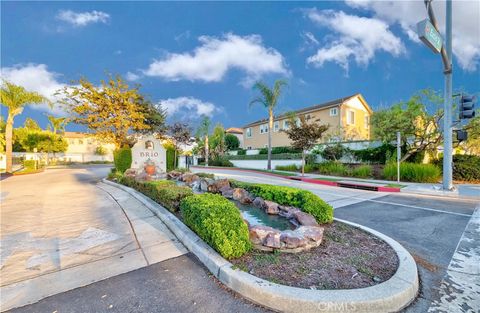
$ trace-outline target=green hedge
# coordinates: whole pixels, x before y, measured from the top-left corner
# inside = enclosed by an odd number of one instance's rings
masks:
[[[23,163],[24,168],[27,170],[33,170],[37,169],[37,161],[35,160],[24,160]]]
[[[228,167],[232,167],[234,166],[232,162],[230,162],[228,158],[225,156],[218,156],[209,160],[209,166],[215,166]]]
[[[120,183],[133,188],[142,193],[156,202],[160,204],[172,212],[175,212],[179,210],[181,200],[189,196],[193,195],[193,191],[188,187],[181,186],[177,186],[173,181],[166,181],[139,182],[132,178],[123,176],[119,180]]]
[[[405,181],[413,182],[430,183],[434,183],[438,182],[441,176],[441,172],[439,168],[432,164],[421,164],[402,162],[400,165],[400,180]],[[385,165],[383,171],[383,175],[385,179],[392,180],[396,180],[397,176],[397,163],[389,163]]]
[[[351,150],[351,153],[359,160],[363,162],[385,164],[391,157],[396,151],[396,147],[390,144],[382,144],[381,146],[374,148],[370,148],[359,150]]]
[[[315,217],[318,223],[331,223],[333,220],[333,207],[328,204],[314,194],[309,191],[290,187],[269,185],[267,184],[253,184],[236,181],[232,181],[232,184],[236,187],[243,188],[256,196],[262,197],[266,200],[273,201],[283,205],[293,206],[299,208],[303,211],[310,214]]]
[[[279,165],[275,166],[275,170],[286,171],[292,171],[294,172],[298,170],[298,169],[297,165],[293,164],[288,164],[290,165]]]
[[[232,202],[219,195],[205,193],[207,194],[196,195],[190,196],[182,200],[180,207],[184,222],[188,226],[205,241],[224,257],[228,259],[240,257],[251,249],[248,227],[242,218],[239,210]]]
[[[265,154],[258,154],[256,155],[232,155],[228,156],[228,159],[233,160],[267,160],[269,155]],[[286,159],[299,160],[302,158],[301,153],[282,153],[278,154],[272,154],[271,157],[272,160]]]
[[[343,164],[339,162],[329,161],[325,162],[324,162],[317,164],[317,168],[319,172],[319,173],[327,175],[348,176],[349,172],[349,169]]]
[[[123,173],[128,169],[131,167],[132,160],[132,156],[131,149],[129,148],[119,148],[121,149],[116,149],[114,152],[114,163],[115,167],[118,172]]]
[[[175,151],[174,149],[173,149],[167,149],[166,152],[166,159],[167,165],[166,163],[167,171],[171,171],[174,170]]]
[[[351,171],[351,176],[361,178],[367,178],[372,177],[373,173],[373,171],[372,166],[368,165],[362,165],[355,168]]]
[[[480,182],[480,156],[470,155],[453,155],[453,179],[457,181],[476,182]],[[433,162],[442,170],[443,164],[443,157]]]

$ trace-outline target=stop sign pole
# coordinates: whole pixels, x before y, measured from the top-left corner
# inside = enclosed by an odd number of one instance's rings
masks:
[[[441,47],[440,51],[444,68],[445,82],[444,89],[444,116],[443,133],[444,139],[443,146],[444,150],[443,161],[443,190],[453,190],[452,175],[452,152],[453,148],[452,141],[452,0],[446,0],[446,21],[445,42]],[[428,29],[428,23],[422,24],[424,21],[420,22],[419,30],[422,41],[426,42],[427,46],[435,52],[435,48],[439,48],[436,34],[439,34],[438,29],[438,25],[431,4],[432,0],[424,0],[428,13],[429,21],[435,30],[432,29]],[[421,27],[426,25],[429,32],[425,33],[420,32]]]

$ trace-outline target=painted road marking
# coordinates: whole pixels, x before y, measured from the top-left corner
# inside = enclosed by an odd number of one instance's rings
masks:
[[[440,286],[440,299],[434,300],[431,304],[428,312],[441,312],[450,313],[463,312],[477,312],[480,307],[480,205],[476,209],[468,223],[448,267],[447,272]]]

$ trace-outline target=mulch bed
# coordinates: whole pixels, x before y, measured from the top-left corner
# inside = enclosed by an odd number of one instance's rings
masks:
[[[322,245],[309,251],[295,254],[273,252],[267,252],[255,250],[237,259],[231,261],[235,267],[272,282],[290,286],[314,289],[348,289],[368,287],[386,281],[396,272],[398,265],[398,259],[396,253],[387,243],[368,233],[346,224],[336,221],[330,225],[326,225]]]

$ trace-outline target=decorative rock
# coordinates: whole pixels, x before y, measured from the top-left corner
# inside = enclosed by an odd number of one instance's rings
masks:
[[[318,243],[321,243],[323,236],[324,228],[322,227],[308,226],[301,226],[295,230],[298,233],[302,235],[302,236]]]
[[[214,181],[214,184],[217,188],[219,190],[225,187],[230,188],[231,188],[230,183],[228,179],[219,179]]]
[[[137,174],[135,169],[131,168],[129,169],[128,169],[124,172],[124,176],[132,178],[135,178]]]
[[[278,206],[279,210],[279,215],[288,219],[290,219],[294,218],[294,213],[299,212],[301,211],[297,208],[289,206],[282,206],[280,205]]]
[[[200,180],[200,190],[205,192],[208,191],[209,186],[213,183],[213,180],[211,179],[205,178]]]
[[[233,193],[232,195],[233,199],[238,201],[243,204],[247,204],[252,202],[252,198],[251,200],[249,193],[244,189],[240,188],[235,188],[234,190],[233,188]]]
[[[262,208],[264,207],[265,203],[264,199],[260,197],[256,197],[253,201],[253,204],[255,207]]]
[[[265,211],[268,215],[269,214],[275,215],[279,213],[279,211],[278,204],[274,202],[266,200],[264,202]]]
[[[144,172],[141,173],[135,176],[135,180],[138,181],[151,181],[153,180],[151,176]]]
[[[262,244],[268,234],[273,233],[278,233],[280,236],[280,232],[278,230],[268,226],[260,225],[257,225],[250,227],[249,232],[250,240],[255,244]]]
[[[266,236],[264,241],[263,244],[264,246],[274,248],[279,248],[281,247],[280,234],[279,232],[271,232]]]
[[[293,214],[293,215],[301,225],[306,226],[315,226],[319,227],[319,225],[316,220],[313,216],[309,214],[304,212],[299,211],[294,213]]]
[[[221,187],[219,191],[221,192],[222,196],[226,198],[231,199],[233,198],[233,189],[229,187]]]
[[[185,173],[184,175],[183,173],[181,180],[187,184],[189,185],[196,181],[200,179],[197,175],[189,173]]]
[[[171,171],[167,173],[168,178],[171,179],[175,179],[179,178],[182,174],[181,172],[177,171]]]
[[[281,242],[285,243],[286,248],[295,248],[302,247],[307,245],[308,239],[307,239],[299,233],[295,231],[287,230],[282,232],[280,238]]]

